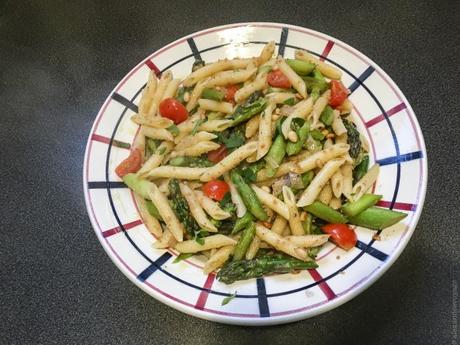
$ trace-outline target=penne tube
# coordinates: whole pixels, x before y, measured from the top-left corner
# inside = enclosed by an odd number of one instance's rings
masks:
[[[340,112],[342,114],[350,114],[353,109],[353,105],[349,98],[346,98],[344,102],[338,107],[337,108]]]
[[[199,126],[199,130],[211,132],[219,132],[223,131],[228,128],[232,125],[232,120],[218,119],[216,120],[209,120],[203,123]]]
[[[365,152],[369,152],[370,146],[369,148],[369,143],[367,139],[364,135],[360,133],[360,137],[361,145],[363,149]]]
[[[206,169],[206,171],[201,175],[200,179],[203,183],[214,179],[222,175],[226,172],[236,167],[240,163],[248,157],[257,150],[257,142],[249,142],[235,150],[227,156],[222,160],[211,167]]]
[[[186,108],[189,112],[197,105],[198,101],[199,97],[200,98],[203,91],[206,88],[208,80],[207,79],[201,81],[197,83],[190,95],[190,99],[187,103]]]
[[[197,221],[198,225],[208,231],[213,232],[217,232],[218,230],[214,225],[207,217],[203,209],[197,199],[194,192],[188,185],[184,183],[180,183],[179,185],[181,193],[186,200],[189,206],[190,212],[195,220]]]
[[[204,273],[207,274],[217,270],[219,268],[229,259],[233,252],[235,247],[234,245],[229,245],[220,248],[213,253],[211,255],[205,264],[203,270]]]
[[[169,187],[169,183],[170,179],[168,178],[161,178],[163,179],[158,179],[155,181],[157,185],[159,190],[166,196],[169,196],[170,192]]]
[[[259,238],[272,246],[276,249],[296,258],[303,261],[309,261],[311,260],[305,250],[295,245],[291,242],[282,237],[276,233],[271,231],[265,227],[257,223],[256,224],[256,233]]]
[[[155,242],[153,243],[153,247],[159,249],[163,249],[175,246],[177,242],[174,237],[173,234],[168,230],[170,229],[165,229],[162,236]]]
[[[203,173],[210,168],[200,168],[180,167],[164,165],[165,166],[160,166],[151,170],[146,176],[146,177],[150,179],[165,178],[175,178],[187,180],[198,180]]]
[[[297,203],[297,207],[303,207],[311,204],[314,202],[321,191],[328,182],[332,176],[340,167],[346,160],[342,158],[340,159],[333,159],[327,162],[324,166],[313,179],[309,186],[304,190],[299,199]]]
[[[157,78],[154,72],[150,71],[148,80],[146,85],[142,92],[142,94],[138,107],[139,111],[137,112],[143,116],[147,115],[156,90],[157,84]]]
[[[205,110],[219,112],[229,114],[233,112],[233,107],[232,103],[224,102],[219,102],[212,100],[200,98],[198,101],[199,106],[203,109]]]
[[[353,186],[352,193],[352,198],[353,200],[357,200],[375,183],[377,179],[379,174],[380,168],[379,164],[374,164],[360,180]]]
[[[235,93],[234,98],[237,103],[240,103],[247,99],[250,95],[257,91],[262,90],[268,87],[267,78],[267,73],[263,73],[259,75],[258,75],[255,80],[245,85],[241,88]]]
[[[308,248],[320,246],[328,241],[329,235],[303,235],[301,236],[289,236],[283,237],[286,239],[290,242],[299,247],[304,248]]]
[[[274,103],[269,103],[265,109],[260,116],[258,141],[257,152],[256,160],[258,160],[265,156],[269,150],[272,143],[272,135],[271,131],[272,121],[272,114],[276,106]]]
[[[286,227],[287,223],[287,219],[281,216],[282,215],[277,215],[270,230],[277,234],[282,235],[284,230]]]
[[[302,79],[285,61],[281,56],[278,56],[276,62],[278,66],[281,71],[289,80],[292,85],[303,98],[306,99],[308,95],[305,83]]]
[[[231,217],[230,213],[221,209],[218,203],[208,197],[200,190],[195,190],[194,192],[197,199],[201,206],[206,212],[206,213],[214,219],[219,220],[221,220],[226,219]]]
[[[245,131],[245,137],[248,138],[253,137],[257,132],[259,127],[260,119],[261,116],[253,116],[251,119],[246,122]]]
[[[185,121],[177,125],[178,130],[179,128],[179,133],[180,134],[175,137],[174,142],[177,144],[181,142],[183,138],[190,134],[193,130],[198,121],[200,121],[204,120],[205,116],[205,111],[202,109],[198,109],[196,113],[192,115]]]
[[[341,173],[343,177],[342,193],[349,199],[351,197],[353,186],[353,169],[352,164],[348,163],[345,163],[341,168]]]
[[[247,210],[242,198],[235,186],[228,175],[229,174],[224,174],[224,179],[225,181],[229,186],[232,202],[236,205],[237,211],[236,213],[238,218],[242,217],[246,214]]]
[[[206,87],[222,86],[242,83],[248,80],[254,76],[258,69],[252,64],[248,64],[247,68],[245,69],[220,72],[209,78],[206,83]]]
[[[325,164],[332,159],[343,155],[347,153],[349,149],[349,144],[336,144],[329,148],[324,149],[315,153],[303,160],[297,163],[298,167],[298,171],[295,173],[302,174],[316,168],[321,167]]]
[[[281,235],[283,236],[281,237],[285,237],[293,235],[292,234],[289,226],[287,225],[284,229]]]
[[[287,138],[288,134],[291,129],[291,124],[293,119],[298,118],[306,119],[308,115],[309,115],[313,108],[313,98],[309,98],[301,101],[295,105],[292,112],[286,119],[283,123],[281,127],[281,131],[282,131],[284,137]]]
[[[325,126],[319,120],[321,114],[327,105],[329,101],[331,93],[331,91],[327,90],[317,99],[313,106],[313,108],[309,116],[311,119],[312,117],[312,122],[311,129],[323,127]]]
[[[323,203],[323,204],[328,205],[333,196],[332,188],[330,183],[327,183],[321,190],[319,194],[318,195],[317,200],[318,200]],[[339,168],[338,172],[340,170]]]
[[[274,53],[275,47],[275,43],[274,41],[270,41],[265,45],[260,54],[257,58],[257,65],[260,66],[264,64],[269,61],[272,57]]]
[[[299,170],[299,168],[297,164],[297,162],[291,161],[287,161],[289,162],[282,163],[278,168],[274,176],[270,177],[267,176],[266,169],[263,169],[258,172],[257,177],[257,182],[269,180],[282,176],[290,172],[295,172]]]
[[[332,147],[334,144],[332,140],[333,139],[328,138],[324,143],[323,145],[323,149],[326,149]]]
[[[329,206],[334,209],[337,210],[341,208],[342,204],[341,199],[336,197],[332,197],[329,203]]]
[[[298,236],[305,234],[302,224],[300,220],[300,215],[296,203],[296,199],[291,189],[287,186],[283,186],[283,197],[284,201],[287,206],[289,211],[289,215],[288,219],[290,228],[293,235]]]
[[[142,125],[141,128],[141,134],[145,136],[154,139],[172,141],[174,141],[174,137],[171,132],[170,133],[167,129],[161,128],[155,128]]]
[[[205,131],[201,131],[193,135],[188,135],[184,137],[177,143],[175,147],[174,146],[175,151],[179,151],[192,146],[199,142],[208,141],[209,141],[213,140],[217,138],[217,135]]]
[[[223,71],[229,69],[239,69],[247,67],[250,64],[254,62],[254,58],[246,58],[246,59],[220,60],[214,63],[208,64],[197,70],[191,73],[188,77],[184,79],[183,84],[186,88],[187,87],[194,85],[198,82],[218,72]]]
[[[203,251],[215,248],[218,248],[231,245],[236,245],[237,242],[233,239],[227,236],[219,234],[203,237],[203,244],[198,243],[194,240],[189,240],[181,242],[176,244],[175,249],[181,253],[194,253]]]
[[[248,248],[245,254],[245,259],[247,260],[251,260],[256,256],[261,244],[261,241],[259,237],[255,236],[254,236],[249,247]]]
[[[158,188],[153,182],[148,194],[153,203],[156,207],[163,220],[171,233],[174,237],[176,241],[180,242],[183,241],[183,235],[185,231],[184,226],[180,223],[170,205],[166,197]]]
[[[334,119],[331,126],[334,132],[337,136],[340,136],[347,133],[347,131],[344,125],[341,117],[339,112],[336,110],[334,110]]]
[[[162,96],[162,100],[163,100],[167,98],[173,98],[175,95],[177,91],[178,87],[180,83],[180,79],[172,79],[168,84]]]
[[[136,204],[143,222],[149,232],[157,238],[161,237],[163,233],[163,230],[159,221],[149,213],[147,207],[145,199],[140,196],[136,193],[133,193]]]
[[[141,177],[147,175],[149,171],[157,167],[161,164],[164,157],[167,154],[171,151],[173,147],[173,143],[168,141],[163,141],[160,145],[157,150],[157,152],[162,152],[161,154],[159,153],[155,153],[151,155],[148,159],[142,166],[140,170],[138,170],[136,174]]]
[[[146,143],[145,136],[141,133],[139,133],[136,137],[132,145],[131,150],[133,150],[137,149],[141,151],[143,158],[145,155],[145,147]]]
[[[131,117],[131,120],[136,123],[140,125],[145,125],[149,127],[158,128],[167,128],[173,125],[174,123],[172,120],[159,116],[148,117],[140,114],[136,114]]]
[[[276,93],[271,93],[266,95],[266,97],[269,101],[274,103],[277,104],[282,104],[288,100],[294,98],[295,98],[295,94],[287,92],[274,92]]]
[[[161,77],[158,83],[151,103],[148,112],[148,116],[151,117],[156,116],[157,114],[158,109],[160,101],[163,99],[163,95],[167,87],[167,86],[172,79],[172,73],[169,69],[168,71],[164,72]]]
[[[194,156],[192,157],[200,156],[205,153],[214,150],[218,149],[220,146],[219,144],[211,141],[203,141],[195,144],[182,150],[177,151],[173,151],[171,154],[171,158],[179,156]]]
[[[273,195],[254,184],[251,186],[261,203],[268,207],[282,216],[288,220],[290,215],[289,209],[286,203],[277,198]]]
[[[346,144],[347,144],[348,140],[348,136],[347,133],[345,133],[343,134],[335,137],[335,144],[341,144],[339,143]]]
[[[315,64],[320,72],[327,78],[340,80],[342,76],[342,72],[338,69],[320,60],[307,52],[303,50],[296,50],[295,54],[295,58],[297,59],[306,61],[311,62]]]
[[[331,186],[333,194],[336,198],[338,198],[342,195],[343,189],[343,177],[341,169],[338,169],[331,178]]]

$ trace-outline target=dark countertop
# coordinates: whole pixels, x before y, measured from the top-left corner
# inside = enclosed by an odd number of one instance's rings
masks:
[[[453,344],[458,340],[459,216],[458,129],[460,125],[458,93],[460,3],[452,1],[297,1],[268,3],[251,1],[220,2],[207,6],[189,1],[148,1],[128,4],[122,1],[0,1],[0,160],[1,164],[0,233],[0,344],[145,344],[203,344],[228,343],[249,344],[257,340],[265,344],[289,343],[330,344]],[[377,62],[399,85],[414,109],[424,133],[429,159],[429,185],[424,211],[410,243],[392,268],[368,290],[339,308],[311,319],[275,327],[247,328],[218,324],[187,316],[158,302],[132,284],[112,263],[102,249],[91,227],[84,203],[82,187],[82,164],[87,135],[100,106],[117,82],[135,65],[156,49],[184,35],[212,26],[243,21],[274,21],[300,25],[326,33],[345,41]]]

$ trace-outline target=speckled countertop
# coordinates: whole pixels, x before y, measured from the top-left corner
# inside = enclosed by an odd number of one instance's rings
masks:
[[[0,2],[0,160],[1,164],[0,233],[0,344],[253,344],[256,340],[262,344],[452,344],[458,341],[459,216],[458,130],[460,126],[458,81],[460,40],[460,3],[452,1],[304,1],[276,2],[248,1],[216,2],[206,5],[192,1],[150,1],[131,3],[120,1],[15,1]],[[86,139],[97,111],[116,83],[137,63],[152,52],[173,40],[195,31],[218,25],[244,21],[277,21],[304,26],[329,34],[350,44],[378,63],[395,81],[407,97],[417,115],[425,137],[429,160],[429,179],[426,203],[418,226],[409,244],[392,268],[368,290],[339,308],[314,318],[291,324],[264,328],[246,328],[217,324],[187,316],[158,302],[132,284],[112,263],[101,247],[91,227],[84,203],[82,187],[82,166]]]

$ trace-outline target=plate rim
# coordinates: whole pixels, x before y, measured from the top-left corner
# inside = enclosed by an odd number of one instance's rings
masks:
[[[132,282],[145,292],[159,301],[183,313],[211,321],[229,324],[252,326],[273,325],[297,321],[312,317],[329,311],[353,299],[372,285],[394,264],[408,244],[418,224],[425,201],[428,179],[428,157],[424,137],[417,117],[406,97],[393,80],[375,61],[341,40],[316,30],[296,25],[273,22],[239,22],[202,29],[181,37],[154,51],[136,65],[117,83],[103,103],[93,121],[86,143],[83,167],[83,187],[86,208],[93,230],[106,253],[119,270]],[[370,63],[379,72],[384,76],[391,87],[395,89],[406,105],[407,110],[411,113],[410,119],[413,123],[415,132],[423,157],[421,158],[422,170],[418,204],[413,216],[413,226],[408,226],[406,235],[402,238],[386,261],[368,276],[366,280],[352,290],[312,309],[286,315],[252,318],[215,314],[186,306],[173,300],[150,288],[138,280],[133,273],[120,262],[118,256],[103,239],[101,232],[96,230],[99,226],[94,216],[90,211],[89,193],[87,175],[88,156],[90,147],[91,137],[101,115],[110,101],[110,96],[142,65],[154,55],[158,54],[170,47],[181,43],[189,38],[194,37],[214,31],[239,27],[251,27],[249,26],[262,27],[266,26],[281,28],[285,27],[302,32],[307,32],[339,43],[357,55],[360,59]]]

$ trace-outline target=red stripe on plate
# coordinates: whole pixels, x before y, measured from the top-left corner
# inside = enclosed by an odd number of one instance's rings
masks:
[[[324,61],[324,57],[325,59],[329,54],[331,50],[334,45],[334,42],[330,41],[328,41],[320,57],[320,60],[323,61]]]
[[[331,300],[337,297],[325,280],[319,283],[320,290],[321,289],[322,290],[328,300]],[[322,277],[317,270],[313,269],[308,270],[312,278],[317,282],[323,279]]]
[[[106,238],[116,234],[122,231],[120,227],[116,227],[102,232],[103,237]],[[128,230],[137,226],[144,223],[140,219],[123,225],[124,229],[127,230]]]
[[[399,202],[395,202],[393,208],[398,210],[413,211],[416,209],[417,205],[408,203]],[[389,201],[380,200],[376,205],[378,206],[385,207],[389,208],[391,206],[391,202]]]
[[[391,116],[406,108],[406,107],[405,103],[401,103],[396,106],[390,109],[386,112],[388,116]],[[385,118],[383,114],[380,115],[372,119],[365,123],[365,126],[369,128],[370,127],[384,120]]]
[[[195,305],[195,309],[203,310],[205,306],[209,293],[209,291],[211,288],[215,279],[215,274],[211,273],[212,274],[209,274],[203,286],[203,290],[201,292]]]
[[[152,70],[153,70],[156,75],[159,76],[161,75],[161,72],[157,66],[149,59],[145,61],[145,64]]]

